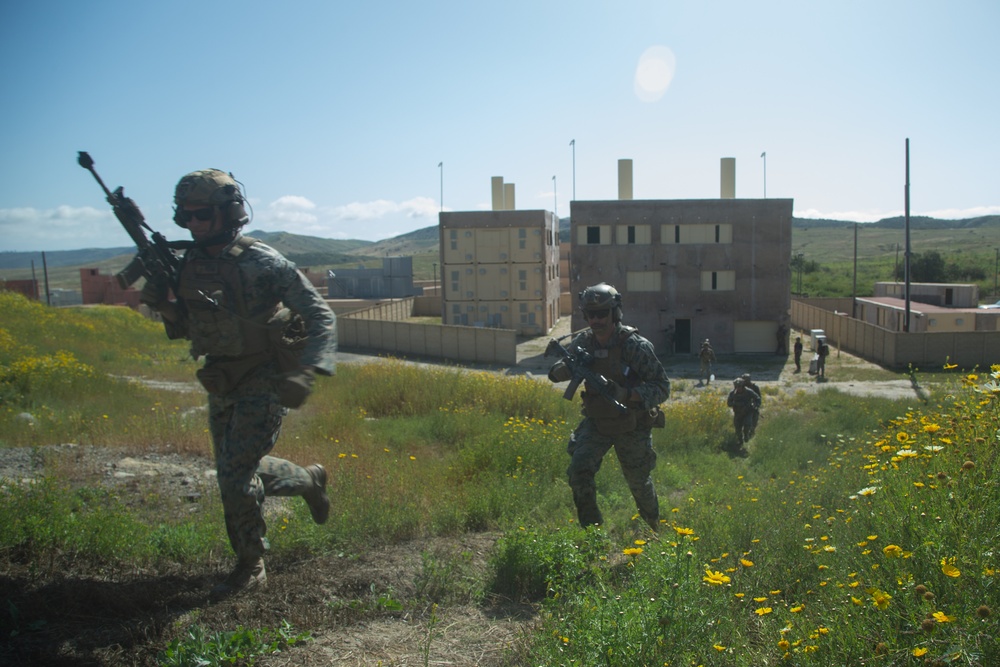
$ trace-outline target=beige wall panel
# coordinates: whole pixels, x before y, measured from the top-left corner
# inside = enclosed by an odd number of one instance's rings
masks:
[[[633,161],[630,159],[619,159],[618,164],[618,172],[619,200],[633,200]]]
[[[626,290],[629,292],[659,292],[661,289],[661,275],[659,271],[629,271],[626,275]]]
[[[759,322],[737,321],[734,325],[734,352],[739,353],[754,353],[769,352],[773,353],[776,347],[776,335],[778,323],[774,322]]]
[[[502,176],[495,176],[491,178],[491,182],[492,210],[497,211],[504,210],[504,185]]]
[[[727,157],[729,158],[721,158],[721,192],[720,197],[723,199],[735,199],[736,179],[735,158]]]

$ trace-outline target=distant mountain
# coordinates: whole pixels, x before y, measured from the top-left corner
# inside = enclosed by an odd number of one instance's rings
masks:
[[[410,256],[437,252],[439,243],[439,227],[434,225],[377,242],[333,239],[279,232],[249,230],[249,234],[273,247],[300,266],[320,266],[353,262],[365,257]],[[120,265],[124,266],[135,252],[134,247],[94,248],[76,250],[45,252],[45,258],[48,268],[73,267],[91,267],[121,257]],[[969,229],[985,227],[1000,227],[1000,214],[959,220],[947,220],[913,215],[910,220],[911,229]],[[0,270],[30,269],[33,263],[41,270],[41,252],[5,252],[0,252]],[[793,229],[854,227],[854,222],[838,220],[793,218]],[[863,224],[872,228],[903,229],[904,219],[898,216]],[[570,217],[560,219],[560,241],[569,242]]]
[[[439,243],[439,227],[435,225],[373,243],[364,247],[353,250],[349,254],[356,256],[374,257],[397,256],[409,256],[437,251]]]
[[[248,235],[259,239],[276,249],[295,263],[303,266],[328,264],[355,260],[353,253],[375,244],[369,241],[331,239],[293,234],[286,232],[270,232],[258,230],[249,230]],[[94,248],[65,251],[45,251],[45,263],[48,268],[77,267],[94,266],[121,257],[120,265],[124,266],[136,251],[135,247],[124,246],[113,248]],[[0,270],[21,269],[30,269],[33,261],[36,269],[42,269],[42,252],[0,252]]]
[[[940,219],[922,216],[910,216],[910,229],[965,229],[985,227],[1000,227],[1000,216],[995,215],[956,220]],[[793,218],[793,228],[848,227],[854,226],[855,222],[838,220],[799,218]],[[869,223],[858,223],[866,227],[885,229],[904,229],[906,219],[902,216],[896,216]]]

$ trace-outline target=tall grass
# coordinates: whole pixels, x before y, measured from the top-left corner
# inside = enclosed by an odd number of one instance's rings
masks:
[[[322,378],[306,407],[289,415],[276,454],[304,463],[318,461],[329,469],[333,512],[324,527],[311,524],[305,504],[293,502],[269,532],[273,558],[363,550],[373,543],[484,530],[501,534],[480,585],[488,595],[530,600],[540,605],[539,628],[509,660],[551,665],[827,665],[1000,664],[997,611],[1000,606],[1000,488],[995,470],[1000,414],[1000,366],[988,373],[957,375],[934,403],[851,397],[828,388],[816,394],[772,395],[747,459],[728,454],[732,423],[721,396],[708,391],[666,403],[667,428],[654,430],[662,525],[658,535],[643,527],[614,457],[608,455],[596,481],[606,527],[580,530],[565,479],[567,440],[578,419],[577,408],[544,382],[455,369],[419,368],[389,359],[367,364],[343,364],[335,378]],[[54,335],[4,322],[0,331],[3,396],[0,440],[9,447],[81,441],[125,447],[166,447],[181,441],[207,452],[204,415],[188,415],[203,399],[200,393],[168,395],[141,385],[125,384],[112,407],[90,396],[94,387],[116,391],[119,376],[191,369],[174,344],[164,345],[160,329],[107,309],[68,309],[40,315]],[[0,561],[99,564],[104,572],[127,574],[135,567],[166,568],[179,562],[208,568],[226,547],[216,498],[202,500],[218,521],[183,517],[159,522],[139,521],[122,491],[69,485],[55,465],[44,483],[0,490]],[[61,374],[23,359],[71,357],[88,369],[73,392],[50,380]],[[445,602],[453,568],[431,563],[418,587]],[[95,343],[113,322],[123,343],[113,359],[102,360]],[[34,308],[3,297],[7,312]],[[33,427],[16,418],[26,409],[37,418]],[[464,590],[477,588],[463,571],[460,584]]]

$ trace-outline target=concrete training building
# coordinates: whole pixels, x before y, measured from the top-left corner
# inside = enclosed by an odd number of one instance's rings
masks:
[[[586,287],[603,281],[615,286],[623,294],[624,320],[651,341],[659,352],[682,354],[696,352],[701,341],[709,338],[716,352],[775,352],[779,325],[789,326],[791,279],[790,265],[793,199],[735,199],[735,160],[722,158],[722,198],[705,200],[632,200],[630,159],[619,162],[619,199],[607,201],[571,201],[570,287],[573,298]],[[578,309],[574,309],[572,327],[574,331],[586,326]]]
[[[525,336],[544,335],[554,326],[559,317],[559,264],[558,219],[552,212],[541,210],[513,211],[514,188],[498,177],[493,179],[493,211],[441,212],[439,216],[442,298],[442,323],[450,325],[480,326],[512,329]]]

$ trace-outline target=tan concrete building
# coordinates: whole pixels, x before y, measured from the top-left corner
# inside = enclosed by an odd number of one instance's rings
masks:
[[[630,191],[616,201],[571,201],[570,287],[573,298],[587,286],[601,282],[612,283],[623,295],[625,320],[653,343],[659,353],[696,353],[702,340],[709,338],[716,352],[774,352],[779,325],[788,326],[790,309],[792,199],[734,199],[724,157],[722,191],[725,198],[704,200],[632,200]],[[575,308],[572,325],[574,331],[586,325]]]
[[[558,220],[552,212],[540,210],[503,210],[503,203],[497,211],[443,212],[439,214],[442,299],[442,323],[450,325],[482,326],[516,330],[521,335],[541,335],[547,333],[559,319],[559,265]],[[513,195],[511,186],[502,197],[512,205]]]

